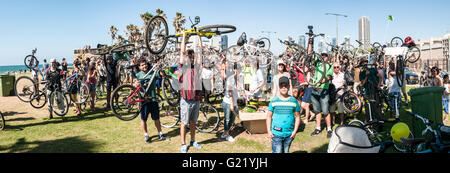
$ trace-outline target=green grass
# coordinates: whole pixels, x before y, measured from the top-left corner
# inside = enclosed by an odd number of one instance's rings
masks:
[[[149,145],[145,143],[143,133],[140,126],[140,121],[139,117],[131,121],[122,121],[117,118],[110,112],[103,112],[105,105],[105,100],[100,100],[96,106],[97,112],[85,111],[83,117],[76,117],[73,112],[73,107],[71,107],[67,116],[66,121],[56,116],[54,120],[48,120],[45,118],[36,116],[17,117],[5,111],[6,117],[6,129],[0,132],[0,153],[111,153],[179,153],[181,142],[179,128],[179,124],[173,128],[167,129],[163,127],[163,132],[172,139],[169,141],[161,141],[157,140],[157,134],[152,120],[148,120],[149,131],[152,141]],[[224,127],[222,122],[219,131],[207,134],[197,132],[196,140],[204,147],[201,150],[193,148],[189,149],[189,153],[271,153],[271,144],[265,134],[251,135],[247,134],[244,129],[240,126],[240,121],[236,118],[236,126],[232,134],[236,136],[236,142],[232,143],[218,139]],[[291,152],[296,153],[326,153],[329,141],[326,137],[326,133],[324,130],[319,136],[311,137],[310,135],[315,127],[315,123],[311,122],[303,128],[301,128],[291,146]],[[411,108],[402,106],[400,118],[409,125],[412,125],[411,117],[407,116],[404,111]],[[213,104],[219,111],[223,118],[223,114],[220,103]],[[384,129],[389,130],[392,125],[388,123]],[[191,135],[188,134],[186,139],[188,143]],[[394,152],[392,149],[387,152]],[[411,89],[409,86],[407,90]]]

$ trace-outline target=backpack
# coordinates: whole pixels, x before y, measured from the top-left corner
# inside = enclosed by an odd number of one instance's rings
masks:
[[[336,90],[335,86],[332,82],[331,84],[330,82],[328,90],[329,94],[329,104],[331,105],[336,102],[337,93]]]

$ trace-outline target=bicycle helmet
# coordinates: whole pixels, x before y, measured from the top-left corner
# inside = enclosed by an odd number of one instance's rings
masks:
[[[395,141],[400,142],[402,137],[404,138],[408,138],[410,134],[410,130],[407,124],[403,123],[404,122],[400,122],[396,124],[391,128],[391,136]]]

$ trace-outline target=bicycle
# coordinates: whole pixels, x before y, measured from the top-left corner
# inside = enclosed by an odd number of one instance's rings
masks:
[[[433,129],[431,126],[434,122],[430,120],[412,112],[407,111],[407,114],[412,116],[413,118],[420,119],[424,124],[426,128],[422,132],[423,137],[429,132],[433,134],[431,141],[427,141],[426,139],[422,138],[401,138],[402,143],[406,145],[408,149],[404,152],[413,153],[450,153],[450,127],[439,124],[437,130]]]
[[[228,60],[233,63],[240,62],[245,58],[249,58],[252,62],[260,61],[259,62],[260,67],[266,67],[272,63],[272,61],[273,53],[266,49],[264,49],[265,44],[260,44],[264,42],[260,40],[262,39],[266,39],[267,38],[262,38],[257,40],[255,45],[246,43],[248,42],[247,39],[245,31],[239,38],[237,45],[232,45],[234,46],[229,47],[226,53],[227,60]]]
[[[37,63],[38,61],[36,57],[35,56],[36,51],[37,53],[37,48],[36,48],[32,50],[32,54],[31,55],[27,55],[24,59],[24,63],[26,67],[30,69],[34,69],[37,65],[36,61]]]
[[[406,37],[404,41],[399,37],[394,37],[391,41],[391,46],[394,47],[407,47],[408,49],[408,50],[405,56],[405,61],[408,61],[409,63],[413,63],[417,62],[420,58],[421,54],[421,50],[417,47],[414,41],[410,36]]]
[[[174,35],[169,35],[168,25],[164,17],[160,16],[154,16],[149,22],[146,28],[145,35],[145,42],[148,49],[152,54],[159,54],[165,49],[170,37],[171,38],[178,38],[182,37],[183,33],[178,33]],[[192,23],[192,20],[190,20],[192,24],[190,30],[182,31],[188,36],[197,35],[201,37],[205,37],[210,38],[213,36],[225,34],[234,32],[236,29],[236,27],[231,25],[211,25],[200,27],[196,27],[200,22],[200,17],[196,16],[195,19],[195,23]]]
[[[342,105],[344,109],[347,113],[352,114],[358,112],[362,107],[362,102],[360,98],[357,94],[352,91],[352,87],[347,85],[337,89],[334,92],[335,95],[342,90],[343,90],[344,93],[340,96],[338,98],[337,96],[335,101],[336,101],[340,100],[340,104]]]
[[[314,48],[314,39],[319,36],[323,37],[326,35],[322,34],[317,35],[313,33],[313,26],[308,26],[309,32],[305,34],[309,36],[307,51],[307,57],[306,55],[303,59],[299,59],[304,69],[305,75],[307,76],[311,76],[311,79],[307,79],[306,81],[309,85],[314,86],[322,81],[326,76],[325,74],[327,70],[325,65],[326,63],[321,55],[315,53]],[[316,77],[315,76],[315,72],[316,68],[319,69],[323,69],[322,72],[317,73],[321,76],[312,81],[313,77],[312,76]],[[323,68],[318,68],[321,67]]]
[[[80,104],[79,105],[84,103],[88,100],[90,92],[86,82],[81,79],[78,73],[76,73],[66,79],[63,86],[65,86],[65,94],[68,95],[69,95],[70,100],[76,104]]]

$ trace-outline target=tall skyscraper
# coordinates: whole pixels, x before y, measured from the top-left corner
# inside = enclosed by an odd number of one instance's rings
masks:
[[[306,37],[304,35],[300,35],[302,36],[299,36],[299,39],[298,44],[303,47],[307,46],[306,45]]]
[[[337,46],[337,41],[336,37],[333,37],[332,40],[331,44],[334,46]]]
[[[369,17],[363,16],[359,19],[359,41],[363,43],[364,44],[363,47],[365,49],[369,48],[370,44],[370,22],[368,18]]]
[[[228,49],[228,36],[226,35],[222,35],[221,38],[221,44],[220,42],[222,50],[224,50],[224,51]]]

